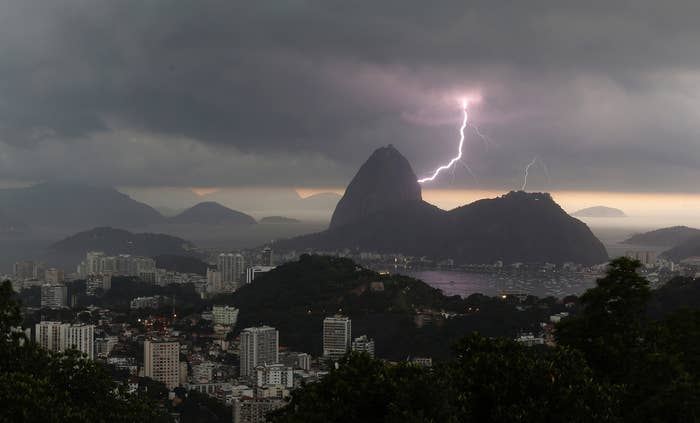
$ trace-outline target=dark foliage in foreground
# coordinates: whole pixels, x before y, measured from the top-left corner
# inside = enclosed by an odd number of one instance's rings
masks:
[[[169,417],[147,399],[127,394],[123,386],[117,385],[106,370],[98,363],[84,358],[79,352],[51,353],[41,349],[24,338],[23,334],[11,330],[21,324],[19,305],[14,301],[10,282],[4,282],[0,288],[0,404],[0,421],[15,422],[33,421],[52,422],[100,422],[169,421]]]

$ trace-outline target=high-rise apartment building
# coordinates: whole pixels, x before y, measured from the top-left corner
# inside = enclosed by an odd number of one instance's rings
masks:
[[[46,284],[41,286],[41,307],[55,309],[62,308],[67,306],[67,287],[64,285]]]
[[[225,305],[214,305],[212,308],[212,319],[214,324],[224,325],[229,326],[235,326],[239,312],[239,309],[231,306]]]
[[[62,351],[70,349],[77,350],[87,355],[88,359],[94,359],[94,325],[78,324],[63,324],[61,327],[61,337]]]
[[[112,276],[103,274],[91,274],[86,277],[86,293],[89,295],[95,295],[100,289],[103,293],[111,289],[111,284]]]
[[[14,276],[19,279],[34,279],[34,273],[35,263],[32,261],[19,261],[14,264]]]
[[[55,285],[64,283],[64,270],[57,268],[49,268],[45,270],[44,281],[48,284]]]
[[[222,275],[220,271],[209,268],[207,268],[207,284],[206,291],[212,293],[219,293],[224,292],[224,289],[222,281]]]
[[[53,321],[43,321],[35,325],[35,341],[40,347],[49,351],[58,352],[62,350],[61,339],[61,322]]]
[[[92,325],[63,323],[54,321],[43,321],[35,325],[35,341],[41,347],[47,350],[57,352],[62,352],[71,349],[77,350],[86,354],[90,359],[94,359],[94,326]]]
[[[292,388],[294,385],[293,374],[293,368],[282,364],[268,364],[256,367],[256,384],[258,387],[262,387],[270,385],[281,385],[287,388]]]
[[[339,358],[346,354],[350,349],[351,345],[351,320],[347,317],[341,316],[325,317],[323,324],[323,355],[328,358],[335,359]]]
[[[352,343],[352,351],[359,352],[363,352],[368,353],[371,357],[375,357],[375,343],[373,339],[367,337],[367,335],[362,335],[354,340]]]
[[[225,291],[232,292],[239,288],[241,285],[243,280],[245,269],[245,259],[241,254],[227,253],[223,253],[218,256],[217,265],[217,269],[221,276],[221,280]]]
[[[179,371],[180,367],[179,360],[179,344],[177,341],[158,339],[149,339],[144,342],[144,375],[150,378],[164,383],[169,389],[173,389],[179,385]]]
[[[240,337],[240,373],[242,377],[253,376],[256,367],[267,364],[277,364],[279,359],[278,351],[279,343],[279,333],[275,328],[266,326],[255,327],[247,328],[242,331]]]
[[[261,262],[262,266],[273,266],[273,252],[271,248],[267,247],[262,250],[261,257]]]
[[[104,252],[93,251],[87,252],[85,261],[84,262],[85,267],[84,268],[85,275],[95,275],[103,273],[102,260],[105,256]]]

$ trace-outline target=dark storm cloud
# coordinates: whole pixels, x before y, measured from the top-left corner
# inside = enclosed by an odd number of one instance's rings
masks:
[[[0,177],[13,179],[80,178],[127,185],[341,185],[375,147],[393,142],[422,174],[454,154],[459,113],[455,100],[462,95],[482,97],[469,111],[496,145],[486,146],[469,133],[466,156],[482,187],[510,188],[519,186],[522,167],[536,155],[549,165],[550,178],[537,174],[532,180],[541,188],[696,190],[699,163],[700,31],[696,22],[700,6],[697,2],[624,1],[610,2],[527,1],[523,2],[405,1],[359,2],[303,1],[275,2],[203,1],[22,1],[0,4]],[[474,182],[460,171],[454,178],[456,186],[474,186]],[[451,175],[435,186],[449,187]]]

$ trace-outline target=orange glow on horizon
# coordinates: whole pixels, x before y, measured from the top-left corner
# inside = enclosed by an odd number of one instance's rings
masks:
[[[629,218],[608,222],[612,224],[655,226],[660,227],[674,225],[684,225],[700,227],[700,193],[625,192],[560,190],[550,192],[553,198],[566,212],[571,213],[584,208],[596,206],[606,206],[620,209],[627,214]],[[424,200],[444,210],[450,210],[483,199],[495,198],[506,194],[510,190],[497,190],[423,189],[423,196]],[[297,193],[302,197],[324,192],[334,192],[342,195],[345,190],[338,188],[296,188]],[[588,218],[583,220],[600,224],[604,223],[606,219],[599,219],[592,221]]]
[[[301,198],[306,198],[316,194],[332,192],[342,196],[345,190],[341,188],[296,188],[295,190]]]
[[[221,189],[217,188],[191,188],[190,190],[194,193],[199,196],[203,196],[205,195],[214,193],[219,191]]]

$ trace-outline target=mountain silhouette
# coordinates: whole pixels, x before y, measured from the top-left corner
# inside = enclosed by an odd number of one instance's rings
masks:
[[[165,218],[152,207],[134,200],[113,188],[74,183],[58,182],[47,182],[24,188],[0,189],[0,209],[3,213],[32,227],[52,227],[67,231],[82,230],[98,226],[135,227],[164,222]]]
[[[181,238],[164,234],[152,233],[133,233],[126,230],[109,227],[98,227],[90,230],[77,233],[53,244],[48,248],[46,261],[53,264],[65,266],[78,264],[88,251],[101,251],[109,255],[126,254],[137,256],[153,257],[165,255],[190,256],[196,254],[194,244]]]
[[[392,208],[399,204],[422,200],[421,188],[409,162],[390,144],[389,146],[376,149],[369,158],[361,167],[346,189],[345,193],[338,203],[333,214],[330,224],[331,229],[340,227],[359,220],[381,211]]]
[[[226,207],[216,202],[203,202],[185,210],[179,214],[169,219],[169,222],[179,224],[210,224],[214,225],[221,224],[238,226],[241,225],[251,225],[256,224],[256,220],[252,217],[246,214]]]
[[[640,245],[647,246],[658,246],[675,247],[691,239],[692,238],[700,236],[700,229],[692,228],[684,226],[675,226],[673,227],[663,228],[639,234],[635,234],[623,242],[626,244]]]
[[[584,223],[568,214],[546,193],[511,192],[495,199],[484,199],[446,212],[422,200],[420,190],[410,165],[392,146],[378,149],[361,168],[338,205],[329,229],[323,232],[280,241],[275,248],[330,250],[349,249],[432,257],[438,259],[453,258],[459,263],[491,263],[495,261],[537,263],[549,262],[556,263],[572,262],[584,264],[604,263],[608,258],[605,248]]]

